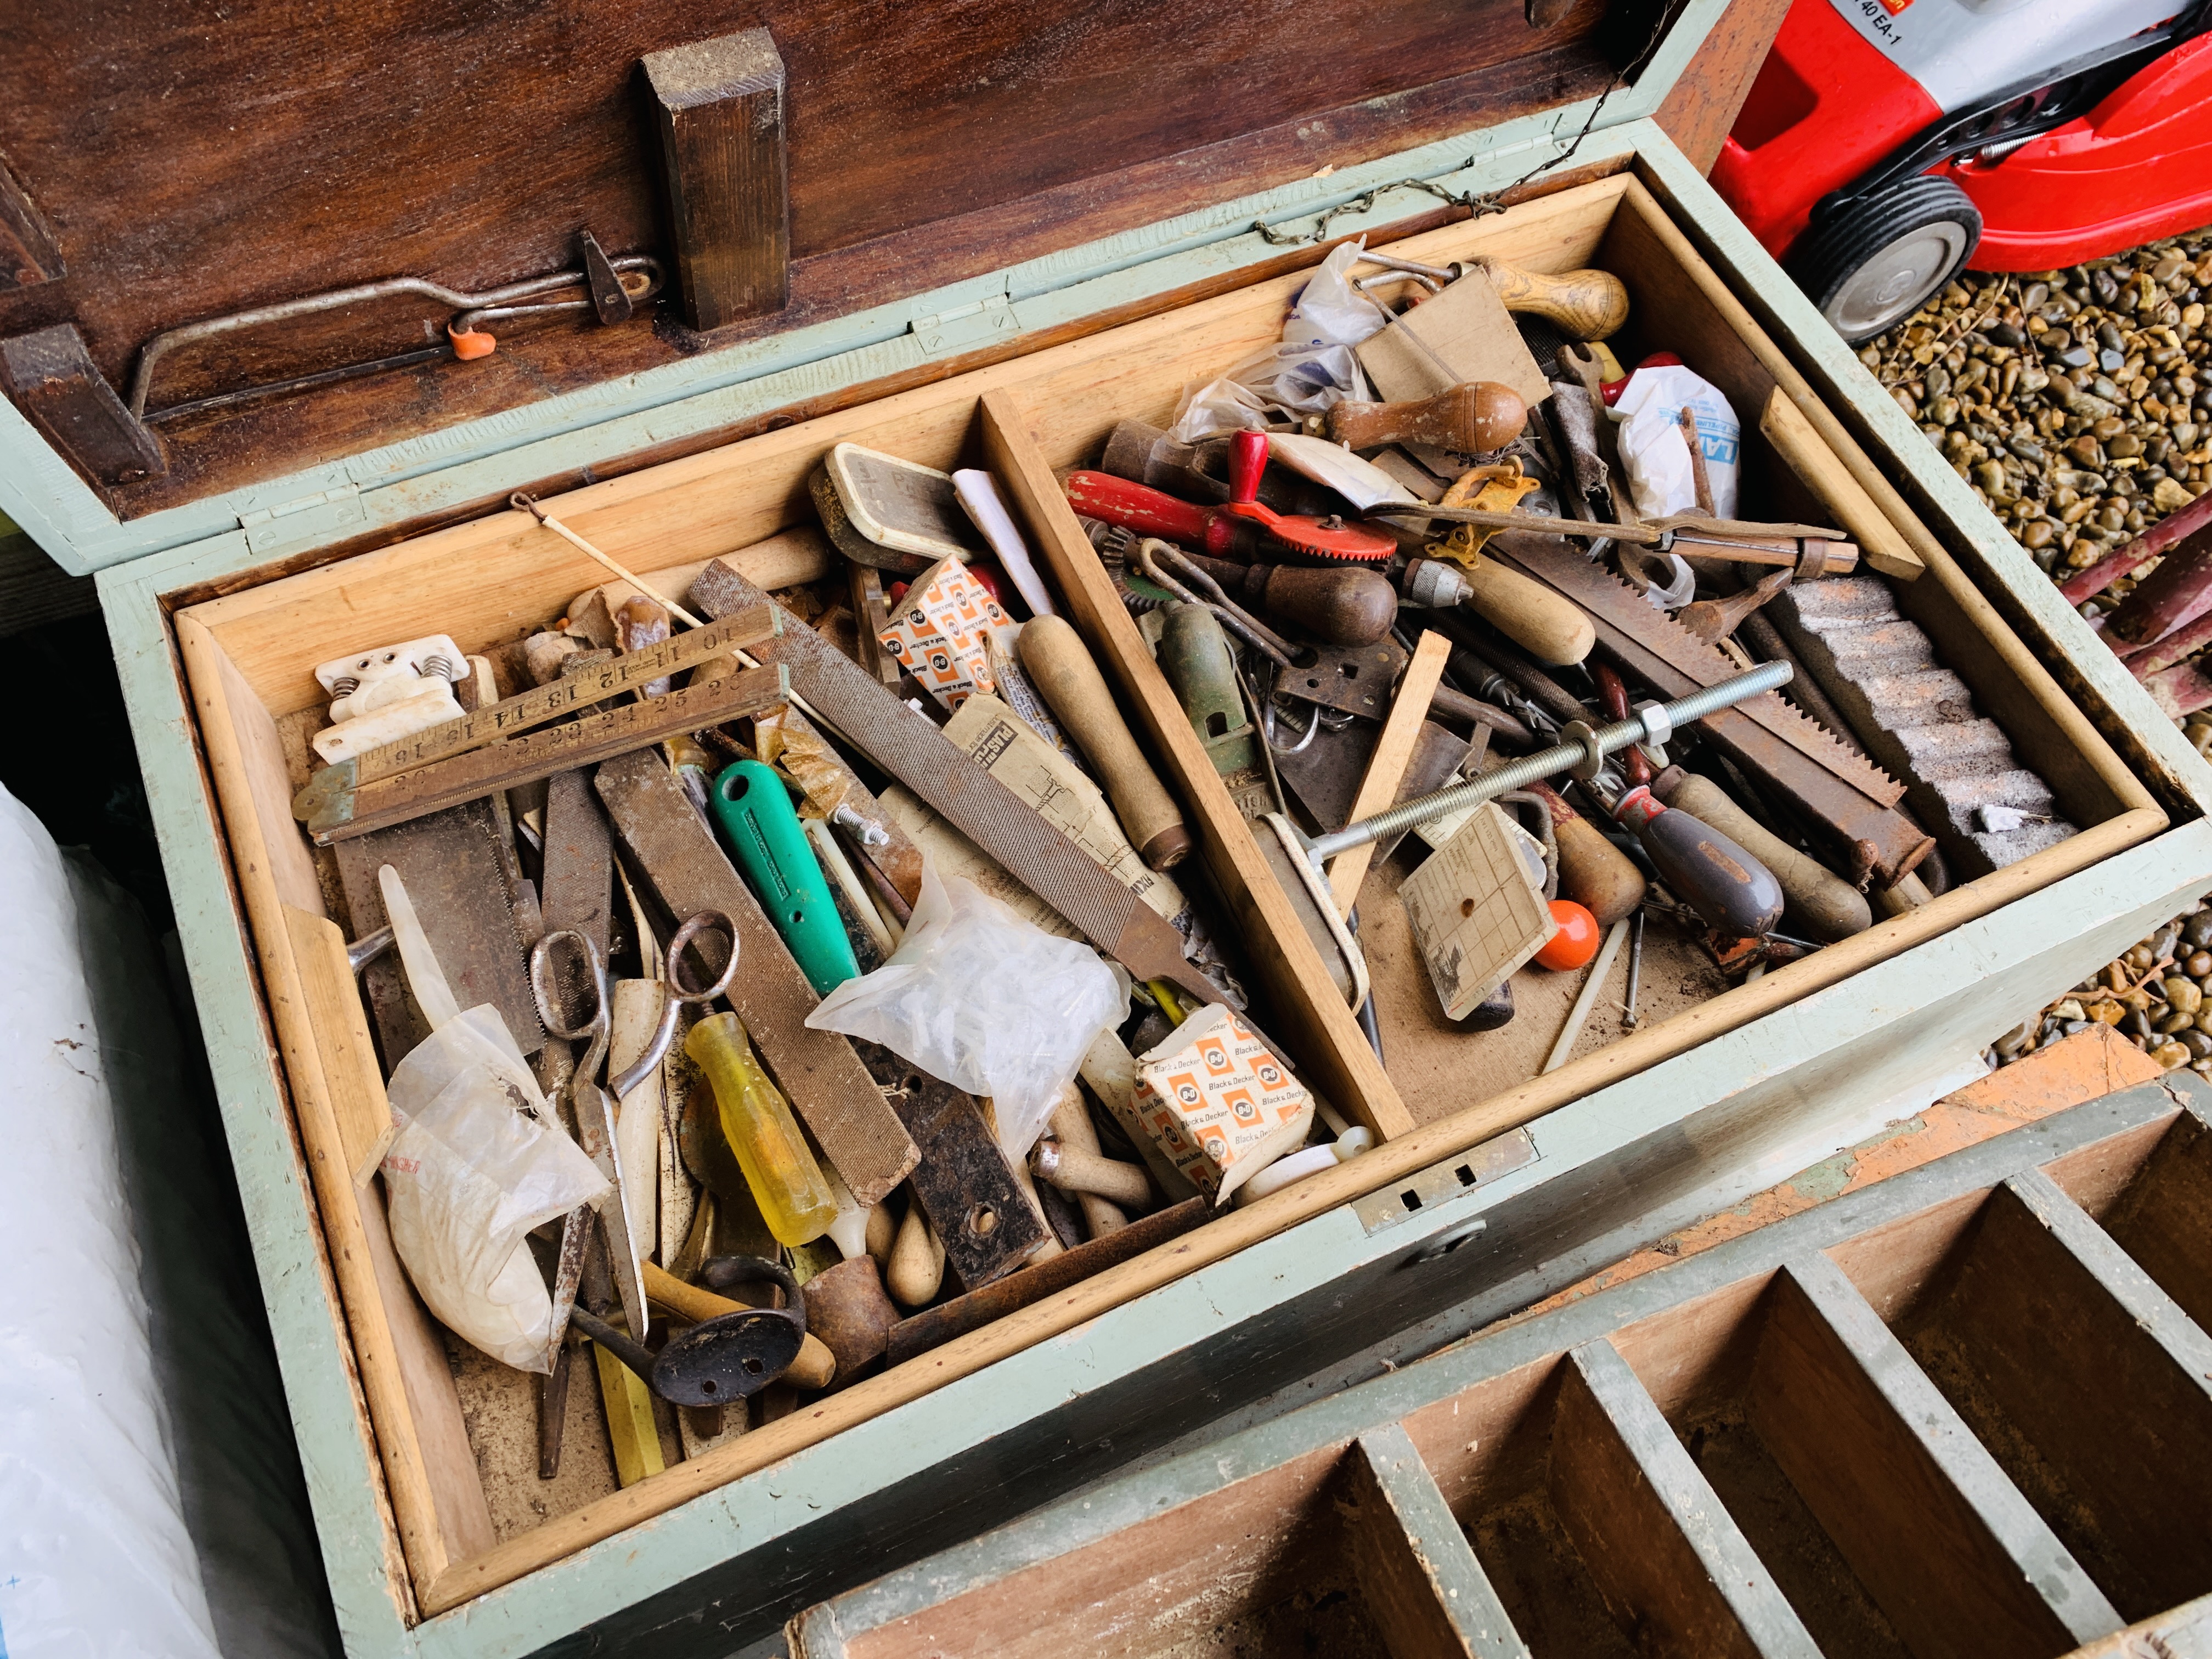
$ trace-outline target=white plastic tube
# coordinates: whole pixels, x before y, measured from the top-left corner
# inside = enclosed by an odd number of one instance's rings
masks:
[[[1027,544],[1000,495],[994,477],[980,469],[964,469],[952,473],[957,498],[985,537],[1015,584],[1033,616],[1056,615],[1049,592],[1032,560]]]

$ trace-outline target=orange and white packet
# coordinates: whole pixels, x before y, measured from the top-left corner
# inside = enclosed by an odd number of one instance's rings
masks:
[[[1266,1045],[1224,1005],[1209,1005],[1192,1015],[1164,1042],[1139,1058],[1131,1103],[1145,1127],[1176,1169],[1220,1206],[1246,1179],[1306,1139],[1315,1113],[1314,1098]]]
[[[915,579],[878,638],[919,683],[953,711],[975,691],[995,692],[996,680],[991,671],[985,641],[995,638],[1002,653],[1013,655],[1017,629],[1012,619],[961,561],[947,556]]]

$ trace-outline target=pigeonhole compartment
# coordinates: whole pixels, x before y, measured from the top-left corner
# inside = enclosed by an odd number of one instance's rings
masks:
[[[844,1659],[943,1631],[990,1632],[965,1651],[1036,1652],[1100,1631],[1140,1632],[1149,1575],[1173,1571],[1162,1546],[1265,1486],[1328,1467],[1384,1491],[1423,1571],[1400,1579],[1385,1651],[1516,1655],[1826,1656],[1837,1659],[2100,1655],[2185,1644],[2209,1607],[2200,1565],[2205,1462],[2189,1443],[2207,1398],[2204,1331],[2161,1294],[2127,1279],[2145,1230],[2194,1224],[2169,1210],[2172,1158],[2202,1144],[2208,1091],[2194,1077],[2125,1089],[1733,1237],[1671,1264],[1502,1323],[1412,1364],[1241,1426],[805,1610],[787,1631],[793,1659]],[[2032,1385],[2058,1389],[2114,1358],[2103,1398],[2075,1426],[2100,1421],[2124,1448],[2156,1443],[2168,1459],[2160,1477],[2109,1483],[2106,1506],[2051,1506],[2042,1495],[2055,1472],[1956,1389],[1923,1336],[1972,1273],[2005,1266],[2036,1292],[2072,1280],[2079,1292],[2012,1370]],[[2165,1382],[2111,1344],[2119,1325],[2132,1325],[2124,1346],[2166,1354]],[[2048,1237],[2002,1263],[2019,1215]],[[2103,1224],[2132,1213],[2139,1218],[2127,1250]],[[1389,1528],[1349,1531],[1368,1516],[1342,1505],[1349,1537],[1389,1538]],[[1088,1599],[1038,1594],[1056,1571]],[[2090,1522],[2124,1515],[2128,1526],[2099,1539]],[[1197,1632],[1188,1651],[1234,1651]]]
[[[1630,286],[1638,347],[1674,349],[1783,436],[1748,439],[1746,510],[1840,518],[1863,544],[1923,573],[1890,589],[2078,830],[2063,841],[1748,985],[1724,989],[1700,957],[1650,929],[1646,985],[1670,987],[1632,1036],[1598,1019],[1562,1070],[1538,1075],[1574,976],[1528,998],[1513,1028],[1474,1037],[1443,1025],[1421,964],[1390,944],[1396,866],[1375,871],[1364,902],[1388,1067],[1378,1064],[1064,503],[1054,471],[1087,463],[1115,420],[1168,415],[1182,383],[1224,370],[1275,334],[1303,276],[1285,276],[990,368],[546,499],[547,508],[661,591],[680,592],[714,558],[770,589],[826,572],[805,480],[833,442],[850,441],[939,468],[980,464],[996,473],[1197,841],[1186,869],[1239,942],[1261,1020],[1314,1086],[1382,1137],[1379,1148],[618,1492],[610,1468],[548,1492],[527,1467],[528,1379],[454,1355],[415,1301],[387,1243],[377,1186],[356,1184],[358,1126],[375,1123],[383,1084],[332,981],[331,949],[352,931],[289,807],[324,702],[312,665],[344,653],[441,631],[473,653],[544,623],[605,572],[517,511],[480,519],[295,574],[250,573],[167,599],[198,734],[328,1257],[327,1316],[349,1333],[366,1425],[378,1449],[392,1531],[381,1563],[395,1597],[441,1629],[491,1591],[501,1618],[541,1631],[558,1563],[607,1540],[653,1553],[648,1521],[685,1505],[738,1503],[717,1491],[964,1378],[981,1385],[975,1436],[1048,1419],[1061,1401],[1026,1384],[1024,1366],[1051,1364],[1052,1339],[1188,1273],[1217,1273],[1231,1307],[1260,1312],[1276,1292],[1237,1278],[1237,1253],[1434,1165],[1488,1170],[1502,1131],[1832,987],[2156,833],[2166,816],[1893,495],[1873,468],[1632,175],[1624,173],[1398,244],[1398,252],[1436,264],[1489,252],[1544,271],[1602,264]],[[1315,1351],[1285,1349],[1164,1414],[1141,1367],[1088,1377],[1103,1415],[1085,1446],[1136,1445],[1316,1364]],[[1480,1285],[1441,1273],[1315,1338],[1347,1352],[1406,1318],[1409,1293],[1432,1309]],[[911,1483],[879,1495],[900,1514],[887,1538],[909,1541],[975,1495]],[[706,1564],[653,1570],[664,1604],[687,1603],[682,1580]],[[1765,1069],[1789,1071],[1789,1043],[1778,1021]],[[1698,1085],[1718,1099],[1743,1084],[1719,1072]],[[601,1617],[628,1599],[611,1580],[592,1608]],[[2087,939],[2068,979],[2104,957]],[[1992,1006],[1987,1036],[2019,1016]]]

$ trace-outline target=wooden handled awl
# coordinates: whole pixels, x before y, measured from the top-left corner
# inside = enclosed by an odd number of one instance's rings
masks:
[[[1485,258],[1475,262],[1486,273],[1508,311],[1541,316],[1578,340],[1605,340],[1626,325],[1631,307],[1627,289],[1619,278],[1602,270],[1583,269],[1554,275],[1530,270],[1498,259]]]
[[[1594,623],[1580,606],[1522,574],[1478,553],[1470,562],[1428,559],[1409,560],[1400,585],[1408,603],[1441,608],[1465,603],[1514,641],[1544,662],[1562,665],[1582,662],[1596,640]]]
[[[1178,806],[1153,772],[1127,728],[1098,669],[1073,627],[1057,616],[1034,617],[1022,630],[1018,645],[1023,665],[1057,719],[1097,767],[1118,817],[1145,862],[1154,869],[1166,870],[1188,854],[1193,842]]]
[[[1492,381],[1465,382],[1427,399],[1394,403],[1340,401],[1328,411],[1323,426],[1328,438],[1358,450],[1408,441],[1433,446],[1468,455],[1498,450],[1518,436],[1527,423],[1527,404],[1510,387]]]
[[[1218,581],[1232,599],[1279,622],[1289,623],[1326,642],[1344,647],[1373,644],[1387,636],[1397,617],[1398,595],[1388,577],[1377,570],[1358,567],[1323,568],[1272,564],[1242,565],[1228,560],[1193,556],[1190,561]]]

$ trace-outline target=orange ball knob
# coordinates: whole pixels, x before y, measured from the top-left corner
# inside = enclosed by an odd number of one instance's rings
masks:
[[[1553,900],[1549,908],[1559,931],[1532,958],[1537,965],[1553,971],[1578,969],[1591,962],[1601,943],[1601,929],[1592,912],[1572,900]]]

